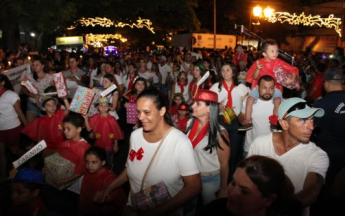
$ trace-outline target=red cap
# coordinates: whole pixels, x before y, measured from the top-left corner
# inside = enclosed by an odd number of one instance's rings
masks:
[[[197,101],[202,101],[207,102],[205,101],[211,102],[218,103],[218,94],[212,91],[208,90],[198,90],[197,94],[196,95],[192,100]]]
[[[185,110],[189,111],[189,108],[187,104],[182,103],[182,105],[181,103],[178,107],[178,110]]]

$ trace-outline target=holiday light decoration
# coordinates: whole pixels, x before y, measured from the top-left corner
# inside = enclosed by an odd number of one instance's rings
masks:
[[[340,37],[342,37],[341,29],[341,25],[342,23],[341,18],[337,18],[332,14],[325,18],[323,18],[319,15],[311,16],[313,15],[306,15],[302,12],[300,15],[296,15],[296,13],[291,14],[287,12],[274,12],[274,9],[272,9],[268,7],[263,11],[262,11],[261,7],[257,6],[258,7],[254,7],[253,12],[255,17],[263,18],[269,22],[274,23],[278,21],[278,22],[283,23],[287,23],[291,25],[297,25],[312,26],[316,25],[320,27],[333,28],[334,28]]]
[[[97,18],[82,18],[77,21],[79,23],[83,26],[89,26],[96,27],[94,26],[109,27],[120,27],[122,28],[126,26],[127,26],[131,28],[137,27],[135,28],[146,28],[154,34],[155,34],[154,29],[152,26],[152,22],[148,19],[142,19],[139,17],[136,21],[136,23],[129,23],[119,22],[115,23],[115,22],[107,18],[95,17]]]
[[[103,44],[107,44],[110,39],[118,40],[122,40],[120,41],[125,42],[128,40],[125,38],[123,38],[121,34],[85,34],[86,44],[91,45],[95,47],[103,47]]]

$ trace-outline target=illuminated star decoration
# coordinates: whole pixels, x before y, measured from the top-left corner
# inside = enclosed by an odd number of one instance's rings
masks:
[[[126,26],[133,28],[135,27],[138,28],[146,28],[154,34],[155,34],[154,29],[152,26],[152,22],[148,19],[142,19],[139,17],[136,21],[136,23],[128,23],[120,22],[116,23],[113,21],[107,18],[95,17],[97,18],[82,18],[77,21],[79,23],[83,26],[90,26],[95,27],[96,25],[104,27],[112,27],[112,26],[116,27],[120,27],[122,28]]]
[[[101,134],[97,134],[99,133],[95,134],[95,138],[98,139],[101,137]]]
[[[341,25],[342,24],[341,19],[342,18],[335,18],[333,14],[329,15],[327,18],[323,18],[319,15],[314,16],[310,15],[306,16],[303,12],[299,15],[294,14],[296,13],[291,14],[287,12],[274,12],[271,16],[267,18],[268,23],[269,22],[274,23],[278,21],[281,23],[285,23],[286,22],[291,25],[299,25],[301,24],[305,26],[312,26],[316,25],[320,27],[325,26],[323,27],[330,28],[334,28],[337,33],[338,33],[340,37],[342,37],[340,24]]]
[[[112,139],[114,138],[114,134],[109,134],[109,138]]]
[[[120,34],[86,34],[85,36],[86,40],[86,44],[91,45],[95,47],[102,47],[103,42],[104,43],[108,43],[108,40],[112,40],[110,39],[116,40],[120,40],[123,42],[127,41],[127,39],[121,36],[123,35]]]

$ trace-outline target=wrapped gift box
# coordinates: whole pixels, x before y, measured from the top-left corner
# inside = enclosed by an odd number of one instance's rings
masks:
[[[279,67],[275,69],[274,72],[277,82],[283,86],[289,89],[294,89],[299,88],[299,82],[295,80],[294,82],[289,85],[285,85],[284,83],[287,79],[292,77],[292,75],[291,73],[287,73],[282,67]]]
[[[67,88],[63,75],[63,73],[61,72],[54,74],[53,75],[55,86],[57,90],[57,94],[59,98],[66,97],[67,95]]]
[[[90,89],[85,87],[79,86],[78,86],[71,103],[70,108],[69,110],[74,112],[79,113],[83,115],[87,114],[89,108],[93,100],[94,94],[94,92]]]
[[[128,102],[128,106],[126,110],[126,116],[127,124],[137,124],[138,120],[137,118],[137,114],[136,103],[132,102]]]
[[[66,178],[70,177],[74,174],[75,164],[64,158],[57,153],[51,155],[46,157],[44,160],[44,168],[45,180],[47,184],[51,185],[59,190],[61,190],[67,187],[68,187],[74,183],[74,181],[73,181],[69,183],[58,187],[53,182],[55,178]]]

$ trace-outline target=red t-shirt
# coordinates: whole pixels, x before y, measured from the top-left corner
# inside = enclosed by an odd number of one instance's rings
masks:
[[[322,96],[323,85],[323,81],[324,75],[325,74],[321,73],[317,75],[313,81],[310,87],[309,91],[314,88],[316,88],[316,89],[312,95],[309,96],[313,98],[314,99],[316,99]]]
[[[56,148],[60,143],[64,141],[63,127],[63,120],[65,117],[65,111],[63,110],[57,110],[52,116],[48,116],[48,115],[38,118],[34,120],[23,128],[22,132],[34,141],[38,142],[44,139],[47,144],[48,148]]]
[[[285,71],[289,73],[295,73],[297,78],[299,76],[299,72],[298,68],[295,67],[278,58],[274,60],[267,60],[266,58],[262,58],[262,59],[257,60],[262,66],[262,68],[259,73],[258,77],[259,78],[255,80],[253,77],[255,70],[256,72],[257,66],[257,62],[254,62],[247,72],[246,77],[246,82],[251,83],[251,89],[253,89],[258,83],[258,81],[261,76],[268,75],[274,78],[275,79],[276,87],[277,88],[282,92],[283,92],[283,86],[278,83],[277,82],[274,72],[274,70],[280,67]]]
[[[117,211],[122,209],[125,205],[127,201],[125,194],[122,188],[118,188],[113,192],[108,195],[112,198],[112,202],[106,202],[102,204],[97,203],[93,201],[95,195],[97,191],[103,190],[109,185],[116,179],[116,175],[106,168],[104,168],[101,172],[92,174],[88,172],[85,173],[81,187],[79,199],[79,210],[83,213],[93,214],[98,215],[109,215],[113,214]]]

